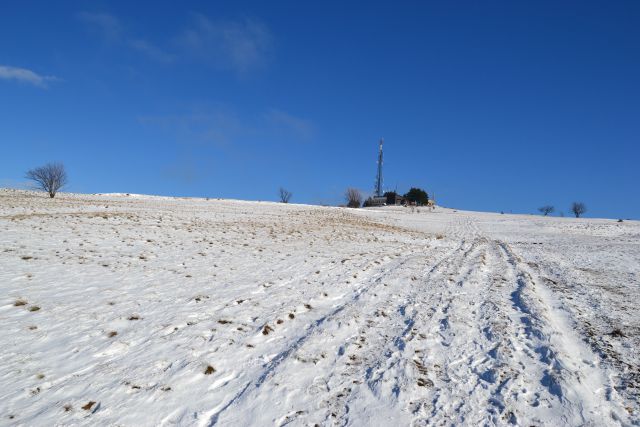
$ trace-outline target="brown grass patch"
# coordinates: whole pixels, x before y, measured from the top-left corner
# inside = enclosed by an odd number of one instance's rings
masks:
[[[209,365],[208,365],[204,372],[205,375],[210,375],[214,373],[215,372],[215,368],[213,366]]]
[[[88,403],[83,406],[82,407],[83,410],[85,410],[89,411],[94,406],[96,402],[94,401],[89,401]]]

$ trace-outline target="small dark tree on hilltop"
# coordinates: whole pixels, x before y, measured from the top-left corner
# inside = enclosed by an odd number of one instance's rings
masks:
[[[395,205],[398,194],[394,191],[388,191],[390,192],[385,192],[383,196],[386,197],[386,204],[389,205]]]
[[[414,188],[412,187],[404,196],[408,201],[413,202],[417,205],[421,206],[427,204],[428,200],[428,194],[423,190],[419,188]]]
[[[36,188],[47,192],[51,198],[54,198],[57,192],[67,184],[67,175],[63,164],[59,163],[51,163],[29,170],[26,174],[26,178],[35,181]]]
[[[279,190],[280,201],[283,203],[288,203],[292,196],[292,193],[282,187]]]
[[[554,207],[550,205],[546,205],[539,208],[537,209],[545,216],[546,216],[551,213],[554,212]]]
[[[576,216],[574,217],[579,218],[581,216],[585,213],[586,213],[587,209],[585,204],[581,202],[573,202],[571,208],[571,212]]]
[[[355,188],[348,188],[345,193],[345,199],[347,202],[347,206],[351,208],[358,208],[361,206],[362,202],[362,196],[359,190]]]

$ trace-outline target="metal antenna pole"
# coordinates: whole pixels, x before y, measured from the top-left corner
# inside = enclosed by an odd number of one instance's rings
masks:
[[[383,147],[384,139],[382,138],[379,142],[379,153],[377,165],[377,172],[375,189],[375,193],[377,197],[382,197],[383,193],[382,194],[383,177],[382,173],[383,161]]]

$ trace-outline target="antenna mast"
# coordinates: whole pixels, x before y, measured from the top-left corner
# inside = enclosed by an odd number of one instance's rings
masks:
[[[382,137],[379,142],[379,152],[377,166],[377,173],[375,187],[375,195],[378,197],[382,197],[383,195],[382,187],[383,183],[382,166],[383,168],[383,146],[384,140]]]

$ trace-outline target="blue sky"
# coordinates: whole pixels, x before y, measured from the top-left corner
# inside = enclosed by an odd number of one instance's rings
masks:
[[[572,200],[584,201],[591,217],[640,217],[638,160],[640,156],[640,2],[541,1],[339,2],[197,2],[19,1],[0,4],[0,186],[21,186],[25,170],[54,159],[66,163],[70,178],[69,192],[122,192],[274,200],[281,185],[293,192],[293,202],[338,204],[347,186],[373,191],[378,138],[385,137],[385,188],[404,192],[414,185],[435,193],[438,203],[463,209],[531,213],[546,203],[567,214]]]

